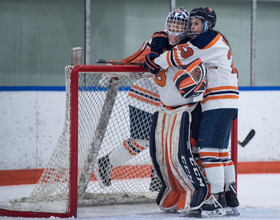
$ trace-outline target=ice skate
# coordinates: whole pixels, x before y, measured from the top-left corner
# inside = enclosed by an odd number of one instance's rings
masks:
[[[111,173],[113,166],[112,166],[109,158],[107,154],[106,156],[102,157],[103,158],[98,159],[98,168],[95,167],[95,175],[99,184],[102,188],[107,187],[111,185]],[[99,169],[99,173],[98,171]]]
[[[222,192],[215,194],[211,194],[211,195],[205,202],[202,206],[201,209],[202,209],[201,216],[204,217],[213,217],[224,216],[226,215],[226,211],[225,209],[227,206],[225,198],[225,193],[223,192]]]
[[[239,202],[237,198],[236,191],[236,183],[229,185],[230,191],[225,192],[225,198],[228,206],[226,210],[228,216],[229,215],[239,215],[240,213],[238,211],[237,207],[239,206]]]

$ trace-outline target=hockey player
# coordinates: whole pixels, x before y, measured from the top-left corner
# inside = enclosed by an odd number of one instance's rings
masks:
[[[170,62],[166,66],[163,60],[174,51],[179,51],[183,53],[182,49],[188,41],[187,31],[188,27],[188,12],[180,8],[169,14],[166,21],[166,30],[153,33],[151,48],[151,52],[146,55],[144,65],[145,69],[155,75],[155,80],[159,93],[162,111],[157,111],[153,116],[153,120],[150,137],[150,155],[152,159],[153,165],[162,183],[162,187],[157,197],[156,202],[162,210],[169,211],[186,212],[200,208],[207,195],[208,190],[206,182],[193,156],[190,142],[191,124],[191,113],[202,98],[206,87],[206,83],[205,79],[207,71],[204,63],[198,58],[193,60],[185,61],[183,65],[172,66]],[[166,50],[168,42],[175,47],[171,51]],[[162,63],[156,63],[156,59],[162,58]]]
[[[190,36],[193,38],[190,41],[190,48],[194,50],[192,57],[199,57],[205,62],[214,64],[218,69],[209,70],[207,77],[208,86],[204,99],[201,103],[202,107],[202,117],[199,129],[199,134],[197,146],[200,150],[199,154],[203,162],[207,178],[211,188],[211,196],[202,207],[202,216],[225,215],[225,206],[231,207],[235,214],[238,214],[236,208],[239,204],[236,194],[236,185],[234,164],[229,157],[228,146],[232,121],[237,117],[238,111],[238,81],[237,74],[232,61],[231,49],[225,37],[220,33],[213,30],[216,22],[216,15],[213,9],[206,7],[199,7],[192,10],[190,14],[191,18],[190,25]]]
[[[238,109],[238,82],[236,70],[233,66],[231,52],[229,45],[225,37],[220,33],[213,30],[216,22],[216,14],[211,8],[205,7],[200,7],[192,10],[190,14],[190,31],[189,35],[191,39],[188,43],[177,46],[176,50],[168,51],[159,56],[152,54],[147,57],[152,61],[150,65],[155,69],[168,69],[171,67],[181,67],[198,58],[209,65],[217,67],[212,69],[208,69],[207,76],[207,90],[201,103],[202,109],[202,116],[199,128],[198,142],[199,154],[202,159],[208,181],[211,187],[211,194],[209,198],[202,207],[202,216],[221,216],[226,215],[226,206],[231,207],[235,214],[238,214],[236,208],[239,204],[236,194],[235,172],[234,165],[229,157],[228,146],[232,121],[237,117]]]

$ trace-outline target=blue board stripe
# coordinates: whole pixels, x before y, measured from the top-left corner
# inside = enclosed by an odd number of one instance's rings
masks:
[[[0,91],[65,91],[65,86],[0,86]],[[280,90],[280,86],[258,86],[254,87],[239,87],[239,91],[278,91]],[[92,90],[97,91],[102,91],[106,90],[106,88],[100,87],[92,87]],[[126,87],[124,86],[119,88],[120,91],[129,91],[130,89],[130,87]]]

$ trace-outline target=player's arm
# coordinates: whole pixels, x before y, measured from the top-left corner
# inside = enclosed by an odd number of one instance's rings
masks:
[[[154,59],[158,57],[161,54],[165,52],[167,47],[169,46],[167,33],[163,31],[158,31],[153,34],[150,49],[152,51],[145,56],[144,67],[147,71],[151,72],[151,73],[156,75],[158,71],[160,68],[160,66],[154,63]]]

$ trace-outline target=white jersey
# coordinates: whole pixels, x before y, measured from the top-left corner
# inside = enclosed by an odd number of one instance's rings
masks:
[[[187,43],[178,45],[171,51],[167,51],[154,60],[155,64],[160,65],[163,69],[167,69],[167,74],[171,68],[183,67],[199,57],[207,66],[216,66],[218,69],[208,69],[207,74],[207,89],[202,101],[201,100],[202,111],[223,108],[238,108],[238,96],[239,98],[237,73],[233,69],[231,52],[229,46],[223,38],[221,34],[215,31],[210,31],[199,35]],[[160,94],[161,99],[165,97],[160,93]]]

